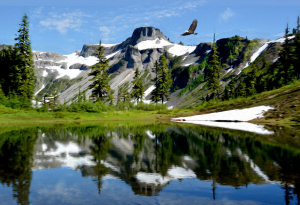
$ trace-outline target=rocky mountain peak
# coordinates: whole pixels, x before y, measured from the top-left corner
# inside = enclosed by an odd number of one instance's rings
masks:
[[[134,46],[135,45],[142,41],[150,40],[154,40],[158,38],[161,39],[167,40],[167,39],[164,35],[159,29],[152,27],[139,27],[141,28],[137,28],[134,30],[130,40],[129,44]]]

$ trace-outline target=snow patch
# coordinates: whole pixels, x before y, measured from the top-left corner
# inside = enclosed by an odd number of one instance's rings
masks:
[[[273,63],[277,62],[277,60],[281,57],[277,57],[279,58],[274,59]]]
[[[233,70],[233,65],[231,65],[231,67],[226,71],[225,75],[231,71]]]
[[[118,53],[122,51],[123,49],[119,50],[117,52],[110,54],[104,57],[107,59],[109,59],[116,55]]]
[[[163,39],[158,39],[158,38],[154,40],[150,40],[142,41],[135,45],[135,49],[136,48],[140,50],[142,50],[154,48],[163,48],[165,46],[172,45],[171,43]]]
[[[61,66],[49,66],[48,69],[53,70],[51,71],[55,70],[60,74],[55,78],[57,79],[61,78],[65,76],[67,76],[71,79],[76,78],[82,71],[79,69],[66,69],[66,70],[61,68]]]
[[[187,64],[182,65],[184,66],[188,66],[194,63],[189,63]]]
[[[41,85],[43,86],[33,95],[35,96],[42,90],[45,88],[45,84]]]
[[[154,87],[156,86],[152,85],[144,92],[143,99],[143,103],[150,104],[151,102],[151,100],[146,100],[145,98],[156,88]]]
[[[284,43],[285,41],[285,37],[282,37],[273,41],[270,42],[275,42]],[[293,36],[289,36],[288,38],[289,40],[294,38],[295,36],[294,34]]]
[[[168,49],[168,52],[175,56],[181,56],[187,53],[189,54],[184,58],[184,59],[191,53],[196,49],[196,46],[185,46],[177,44],[172,44],[175,46],[172,46],[172,47]]]
[[[265,129],[263,125],[258,125],[250,123],[245,123],[247,121],[263,117],[263,113],[273,108],[269,106],[259,106],[250,108],[243,109],[239,109],[226,111],[207,114],[188,117],[174,118],[170,121],[177,121],[187,123],[199,124],[209,126],[240,130],[258,133],[261,134],[273,134],[273,132]],[[241,121],[237,123],[233,121]],[[216,122],[218,121],[224,121],[222,122]]]
[[[68,70],[70,66],[77,63],[84,64],[88,66],[91,66],[97,63],[98,62],[98,58],[95,56],[89,56],[85,58],[81,56],[75,52],[69,55],[63,55],[67,57],[66,59],[59,61],[56,63],[61,63],[66,62],[67,64],[67,68]],[[71,70],[75,70],[77,69],[73,69]]]
[[[218,120],[229,121],[244,121],[244,122],[263,117],[263,113],[273,108],[269,106],[259,106],[255,107],[242,109],[238,109],[220,112],[213,113],[201,115],[197,115],[189,117],[173,118],[172,120],[176,119],[181,120],[186,119],[184,120],[195,121],[214,121]]]
[[[47,145],[46,144],[42,144],[42,151],[46,151],[47,149]]]
[[[144,96],[146,97],[156,88],[154,87],[156,86],[152,85],[144,92]]]
[[[43,77],[47,77],[48,75],[48,74],[47,70],[44,70],[42,75]]]

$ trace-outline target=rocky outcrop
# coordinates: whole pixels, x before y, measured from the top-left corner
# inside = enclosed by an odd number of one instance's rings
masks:
[[[33,51],[33,56],[34,60],[43,60],[50,61],[48,60],[54,61],[58,61],[66,59],[66,57],[61,54],[53,52],[45,52],[35,51],[34,53]]]
[[[71,65],[69,69],[75,69],[84,70],[88,70],[89,68],[90,67],[84,64],[77,63],[72,65]]]
[[[128,45],[134,46],[140,42],[147,40],[151,40],[160,39],[168,40],[162,33],[159,29],[151,27],[141,27],[134,30],[132,36],[121,43],[113,46],[108,47],[104,47],[104,56],[126,48]],[[80,56],[85,57],[91,56],[97,49],[99,45],[99,44],[92,45],[86,44],[85,44],[82,49],[80,53]]]
[[[209,49],[210,51],[212,47],[212,43],[208,42],[203,42],[205,43],[201,43],[198,45],[197,46],[193,53],[197,55],[197,56],[201,56],[205,54],[206,54],[206,53]]]
[[[154,40],[158,38],[159,39],[163,39],[168,41],[168,40],[162,33],[159,29],[151,27],[142,27],[135,29],[130,39],[129,45],[133,45],[133,46],[139,43],[140,42],[148,40]]]

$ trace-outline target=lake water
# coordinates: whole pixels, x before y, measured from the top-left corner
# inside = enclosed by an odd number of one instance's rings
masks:
[[[110,124],[88,124],[84,125],[57,126],[0,130],[0,204],[300,204],[300,141],[297,133],[281,128],[273,128],[274,134],[264,135],[246,132],[184,124],[133,125],[127,124],[116,125]]]

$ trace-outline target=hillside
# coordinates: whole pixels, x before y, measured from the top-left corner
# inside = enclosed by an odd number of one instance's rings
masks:
[[[161,55],[167,54],[169,66],[172,71],[173,84],[171,91],[171,99],[167,102],[167,106],[184,107],[197,104],[208,94],[208,89],[204,80],[204,76],[207,71],[208,63],[212,43],[201,43],[196,46],[187,46],[171,43],[159,30],[152,27],[142,27],[134,30],[132,36],[121,43],[117,44],[103,44],[105,53],[105,57],[109,59],[111,68],[109,70],[111,87],[117,96],[118,87],[127,87],[130,91],[134,72],[137,67],[142,69],[142,76],[146,89],[146,93],[150,93],[153,88],[151,80],[153,76],[152,69],[156,60],[159,60]],[[62,55],[58,53],[49,52],[33,51],[37,78],[36,81],[36,93],[38,98],[41,98],[44,93],[53,93],[58,92],[60,103],[76,101],[79,90],[89,96],[92,92],[87,88],[91,83],[89,75],[89,66],[95,64],[97,60],[92,54],[97,48],[98,44],[94,45],[84,45],[81,51],[77,51],[69,55]],[[221,79],[222,90],[227,85],[231,78],[240,74],[249,64],[259,60],[259,56],[264,56],[262,64],[266,62],[273,62],[278,56],[278,51],[283,40],[279,40],[271,42],[266,39],[257,39],[249,40],[238,36],[222,39],[217,40],[218,52],[220,53]],[[145,96],[147,100],[151,96]]]

